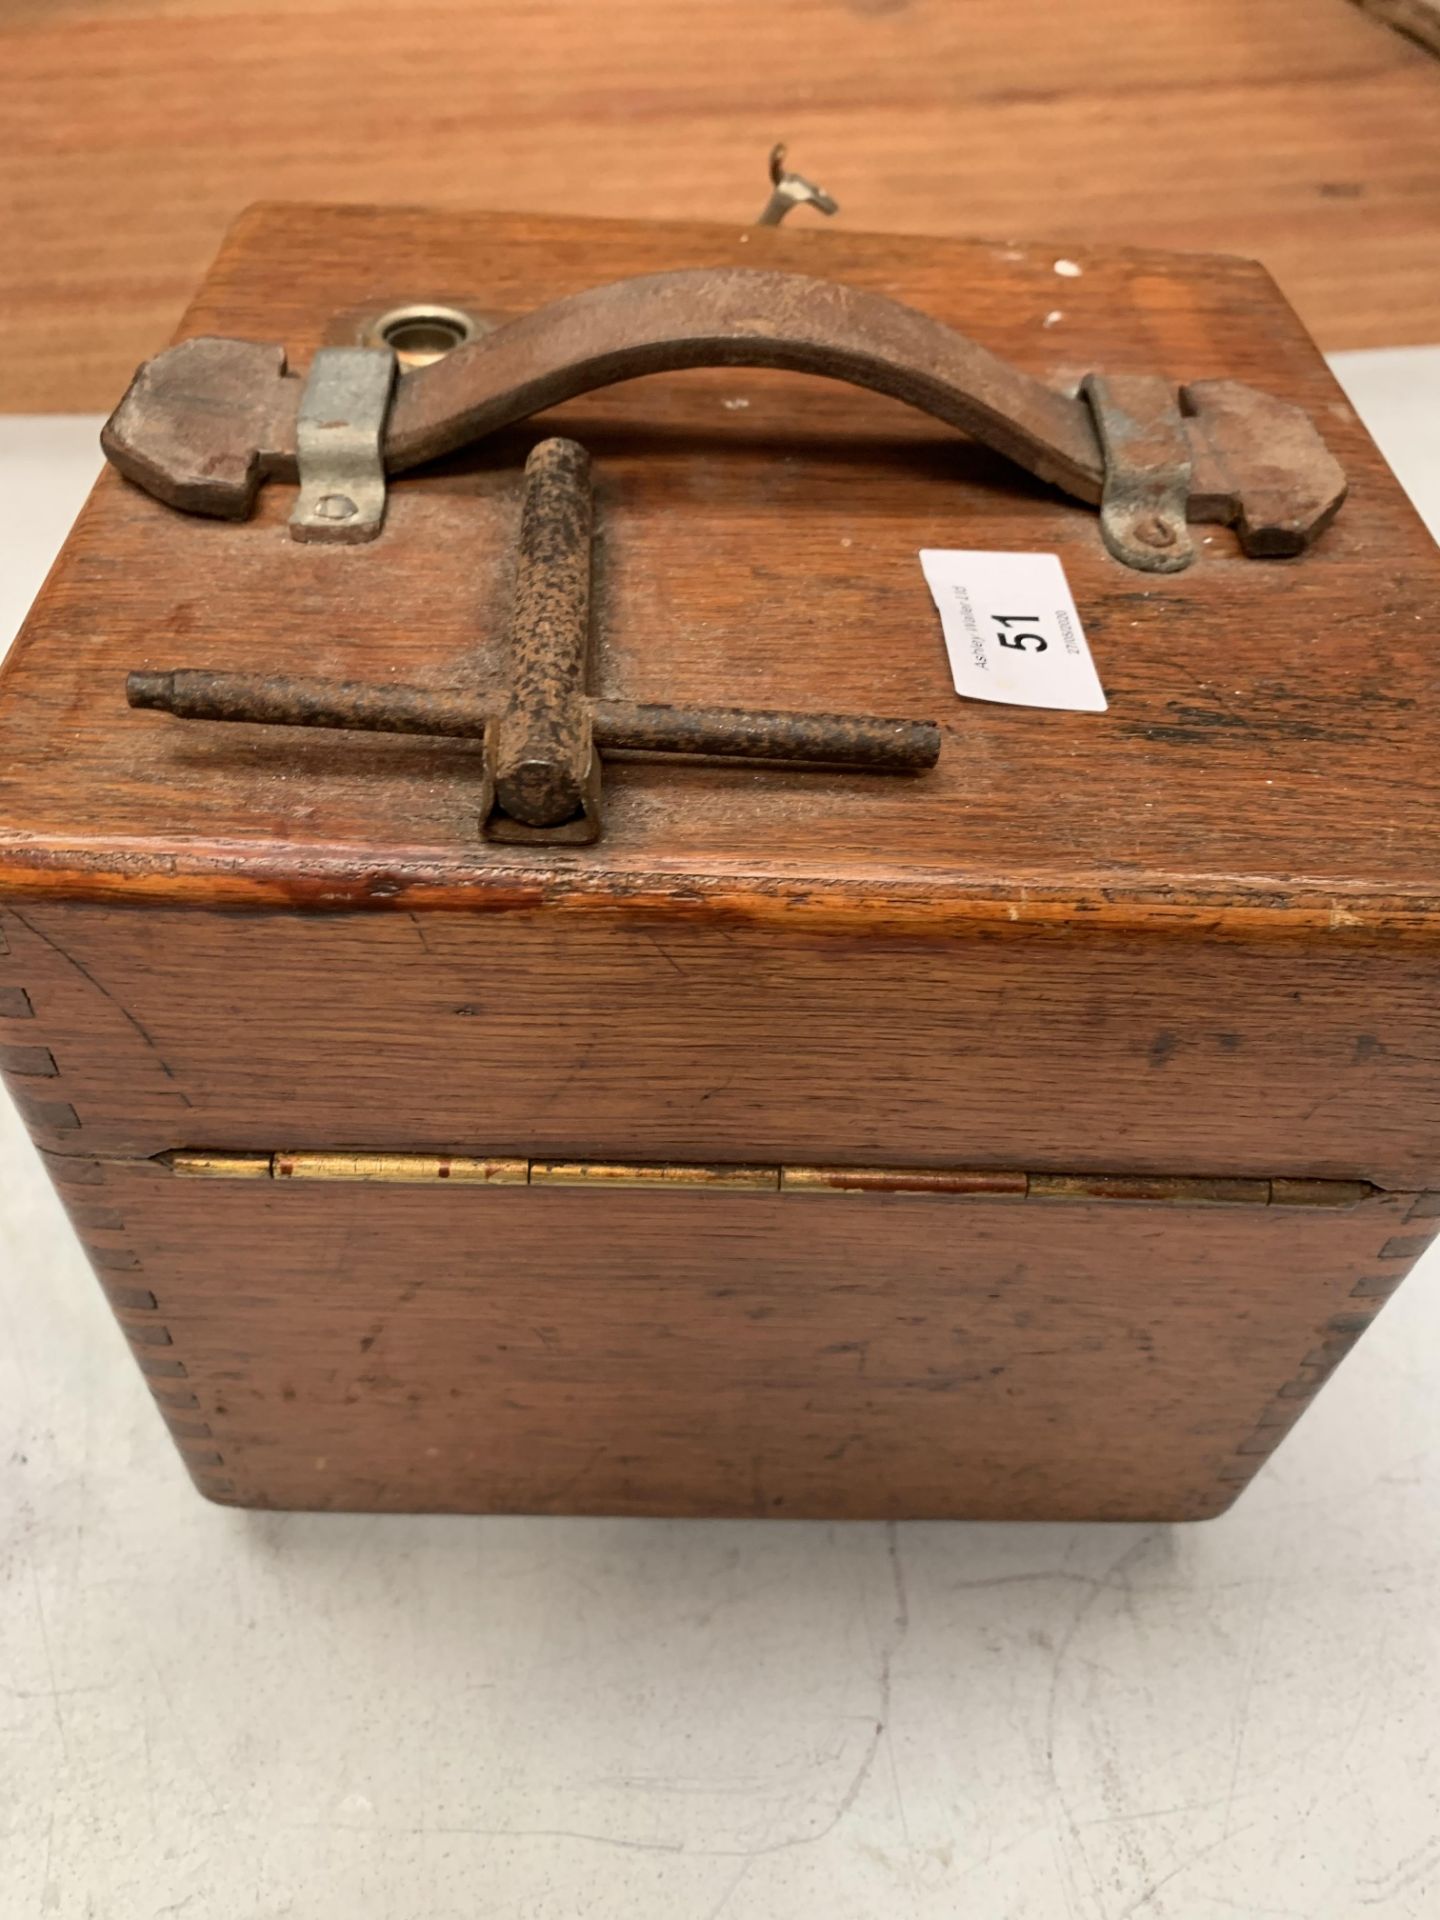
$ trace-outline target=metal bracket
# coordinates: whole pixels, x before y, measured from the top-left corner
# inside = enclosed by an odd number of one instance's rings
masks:
[[[396,373],[395,354],[388,348],[328,348],[317,351],[300,399],[296,419],[296,453],[301,490],[289,523],[292,539],[354,544],[373,540],[381,530],[386,504],[383,439]]]
[[[1175,387],[1163,377],[1151,375],[1106,375],[1091,373],[1081,387],[1091,407],[1104,460],[1104,475],[1100,512],[1102,538],[1108,551],[1125,565],[1147,572],[1170,573],[1185,569],[1195,556],[1186,521],[1192,475],[1191,449]]]

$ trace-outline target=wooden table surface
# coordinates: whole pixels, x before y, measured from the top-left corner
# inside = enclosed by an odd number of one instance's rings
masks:
[[[772,140],[788,139],[794,164],[839,197],[848,226],[892,231],[1146,244],[1247,253],[1265,260],[1326,348],[1440,340],[1440,63],[1345,0],[1006,0],[731,0],[678,7],[653,0],[432,0],[423,9],[340,0],[9,0],[0,21],[0,336],[0,407],[21,411],[108,408],[138,360],[162,344],[230,219],[255,199],[301,199],[751,220],[765,196],[764,160]]]

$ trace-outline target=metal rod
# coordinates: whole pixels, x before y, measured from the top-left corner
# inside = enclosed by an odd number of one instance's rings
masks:
[[[595,743],[606,750],[760,759],[887,771],[919,771],[934,765],[940,753],[940,728],[926,720],[740,709],[699,709],[598,699],[591,704]],[[482,739],[495,710],[479,696],[459,690],[432,690],[404,684],[384,686],[269,676],[179,670],[131,673],[126,684],[130,705],[189,719]]]
[[[534,827],[559,826],[583,812],[594,753],[585,685],[589,651],[592,503],[587,452],[573,441],[553,437],[535,447],[526,461],[516,584],[510,625],[511,687],[496,728],[494,770],[496,802],[506,815]]]
[[[606,749],[758,759],[894,771],[922,770],[935,765],[940,753],[940,732],[936,723],[916,719],[718,708],[704,709],[613,701],[594,702],[595,738]]]
[[[494,711],[472,695],[447,690],[435,691],[409,685],[385,685],[184,669],[160,672],[132,671],[126,682],[130,707],[163,711],[184,719],[440,736],[482,738]]]

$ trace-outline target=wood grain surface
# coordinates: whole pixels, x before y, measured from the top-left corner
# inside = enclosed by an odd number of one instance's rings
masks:
[[[220,1501],[272,1507],[905,1518],[1191,1520],[1223,1510],[1273,1450],[1429,1240],[1435,1220],[1406,1223],[1416,1197],[1384,1194],[1349,1209],[1194,1209],[1098,1202],[1033,1209],[1004,1199],[667,1193],[289,1186],[178,1180],[155,1166],[65,1160],[53,1169],[137,1359],[200,1489]]]
[[[293,489],[272,482],[253,521],[238,526],[174,513],[107,473],[4,667],[0,688],[0,873],[8,890],[390,907],[509,900],[734,894],[790,914],[850,895],[908,908],[1022,919],[1082,911],[1147,925],[1168,917],[1303,925],[1314,937],[1440,926],[1440,710],[1427,698],[1440,602],[1440,556],[1294,316],[1253,264],[1080,251],[1063,277],[1046,251],[820,233],[281,208],[244,219],[187,319],[186,330],[283,339],[299,359],[402,298],[448,297],[500,314],[660,264],[781,264],[905,298],[1057,385],[1094,368],[1244,379],[1309,409],[1348,474],[1351,496],[1316,548],[1292,563],[1246,560],[1227,529],[1198,530],[1198,562],[1169,580],[1131,572],[1104,552],[1095,517],[951,432],[882,398],[800,376],[707,371],[653,378],[592,396],[395,487],[383,538],[342,552],[288,538]],[[488,687],[502,683],[523,451],[545,429],[574,433],[594,455],[598,511],[595,693],[629,699],[929,715],[946,733],[939,768],[913,780],[610,760],[600,845],[530,854],[477,838],[476,755],[468,744],[186,724],[122,705],[127,669],[195,666]],[[1104,716],[957,702],[916,552],[919,546],[1042,549],[1060,554],[1111,703]]]
[[[0,404],[11,409],[107,409],[140,359],[162,345],[227,224],[256,198],[300,198],[750,221],[765,197],[764,156],[776,138],[841,200],[844,225],[899,232],[1055,239],[1057,246],[1147,244],[1255,254],[1275,272],[1327,348],[1440,339],[1440,289],[1432,242],[1440,212],[1440,75],[1422,49],[1340,0],[1199,0],[1163,8],[1142,1],[804,0],[676,8],[648,0],[433,5],[396,12],[364,0],[12,0],[0,22],[0,226]]]
[[[128,1157],[187,1147],[263,1151],[345,1148],[584,1158],[998,1167],[1037,1171],[1360,1178],[1399,1189],[1440,1183],[1440,1019],[1433,948],[1388,952],[1383,938],[1350,942],[981,925],[926,932],[873,915],[815,925],[641,906],[575,915],[547,911],[278,914],[29,903],[0,913],[10,951],[0,962],[0,984],[24,995],[29,1014],[0,1024],[0,1045],[50,1056],[6,1077],[38,1143],[61,1152]]]

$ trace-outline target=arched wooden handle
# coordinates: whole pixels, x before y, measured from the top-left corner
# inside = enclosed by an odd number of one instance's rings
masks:
[[[398,382],[382,441],[387,470],[408,468],[582,394],[639,376],[701,366],[766,367],[826,376],[889,395],[943,420],[1088,505],[1110,497],[1127,445],[1143,463],[1147,422],[1120,415],[1098,434],[1093,400],[1052,389],[951,328],[882,295],[796,275],[725,268],[671,272],[616,282],[548,304],[456,349]],[[223,517],[243,518],[266,475],[294,476],[300,378],[288,372],[281,346],[199,337],[173,347],[143,365],[101,436],[107,457],[119,470],[170,506]],[[1170,447],[1168,486],[1179,491],[1181,519],[1237,522],[1248,552],[1297,552],[1317,535],[1343,499],[1344,477],[1303,411],[1234,382],[1207,382],[1185,389],[1123,376],[1111,384],[1160,396],[1171,417],[1159,439]],[[1142,554],[1130,563],[1172,568],[1184,559]]]
[[[962,334],[883,295],[797,275],[732,269],[669,272],[612,283],[542,307],[451,353],[406,378],[397,394],[386,439],[386,464],[406,468],[578,395],[633,377],[697,367],[756,367],[819,375],[886,394],[961,430],[1041,477],[1092,503],[1099,500],[1104,469],[1089,412],[1083,402],[1051,389]]]

